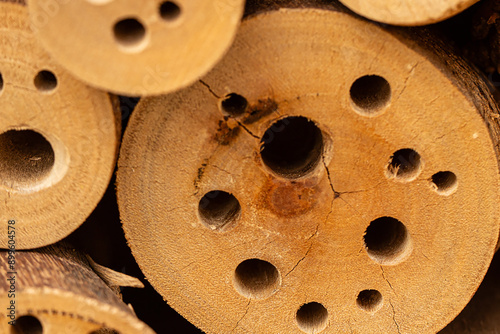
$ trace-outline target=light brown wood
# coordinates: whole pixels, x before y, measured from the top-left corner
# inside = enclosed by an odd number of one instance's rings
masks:
[[[439,332],[439,334],[497,334],[500,330],[500,324],[498,320],[500,315],[500,254],[497,254],[494,258],[484,280],[476,293],[470,302],[466,307],[449,325]]]
[[[138,279],[119,272],[113,270],[104,266],[97,264],[89,255],[86,256],[90,266],[93,270],[108,286],[113,287],[127,287],[144,288],[143,283]]]
[[[207,333],[437,333],[461,311],[478,287],[490,263],[498,239],[499,227],[498,109],[475,72],[435,42],[425,31],[408,37],[403,30],[386,30],[345,13],[318,9],[284,9],[249,16],[242,24],[233,47],[217,67],[199,82],[179,93],[141,100],[128,125],[120,155],[117,188],[122,221],[132,251],[148,280],[179,313]]]
[[[6,251],[0,252],[0,277],[4,278],[0,283],[0,305],[7,305],[0,312],[0,333],[27,333],[46,334],[50,333],[67,334],[100,334],[109,333],[136,334],[140,333],[153,334],[152,330],[138,319],[133,312],[92,270],[87,260],[82,254],[66,245],[58,245],[36,250],[16,253],[15,276],[15,298],[9,298],[10,283],[5,279],[11,277]],[[16,323],[15,327],[9,324],[10,319],[6,313],[6,309],[11,300],[15,300],[16,316]]]
[[[165,1],[161,0],[149,1],[124,0],[118,1],[104,0],[61,1],[47,0],[31,0],[29,5],[32,26],[45,47],[59,62],[81,80],[103,89],[127,95],[149,95],[170,92],[188,85],[209,71],[229,48],[238,27],[243,12],[244,0],[185,0]]]
[[[355,12],[367,18],[384,23],[405,26],[414,26],[430,24],[442,21],[451,17],[463,11],[480,0],[381,0],[338,0]]]
[[[18,4],[0,2],[0,102],[2,106],[0,113],[0,230],[7,231],[8,221],[15,221],[16,233],[16,245],[18,249],[35,248],[50,244],[62,239],[76,229],[89,215],[102,197],[114,170],[120,135],[120,119],[117,98],[106,93],[89,87],[75,79],[59,66],[43,50],[30,31],[27,8]],[[0,248],[6,248],[8,240],[6,232],[0,234]]]

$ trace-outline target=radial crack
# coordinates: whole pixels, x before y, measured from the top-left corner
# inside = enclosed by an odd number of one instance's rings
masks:
[[[395,292],[393,287],[392,285],[386,277],[385,274],[384,270],[382,266],[380,266],[380,268],[382,272],[382,276],[384,279],[388,284],[392,291],[393,290]]]
[[[285,276],[286,277],[297,268],[300,263],[305,259],[311,250],[313,243],[312,241],[308,249],[303,257],[297,261],[297,262],[294,266]]]
[[[326,171],[330,186],[331,189],[333,193],[335,199],[340,196],[340,194],[334,190],[333,184],[330,173],[329,169],[325,161],[324,154],[322,154],[322,162],[324,167]]]
[[[253,137],[257,139],[261,139],[252,132],[244,125],[239,121],[236,120],[236,121],[241,128],[242,128],[249,134]]]
[[[395,309],[393,305],[391,300],[389,300],[389,305],[390,303],[393,313],[393,320],[397,328],[398,333],[401,334],[400,328],[399,325],[396,320],[395,315]]]
[[[235,326],[231,332],[234,332],[239,325],[240,323],[244,318],[247,314],[248,313],[251,301],[251,299],[249,299],[249,300],[244,313],[242,316],[237,322]]]
[[[403,84],[403,88],[398,95],[394,100],[395,101],[399,100],[399,99],[406,89],[408,81],[412,77],[417,66],[421,64],[423,62],[419,61],[412,66]]]
[[[209,164],[211,165],[207,165],[217,169],[230,175],[231,176],[233,176],[233,174],[226,170],[214,164]]]
[[[220,99],[220,96],[219,96],[213,91],[209,85],[202,80],[200,78],[199,82],[205,86],[209,91],[212,95],[218,99]]]

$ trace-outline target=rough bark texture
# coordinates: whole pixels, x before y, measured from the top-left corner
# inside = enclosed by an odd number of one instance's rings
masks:
[[[496,0],[485,0],[474,8],[474,15],[466,20],[464,24],[469,27],[468,36],[468,41],[464,47],[466,55],[479,67],[488,74],[500,72],[500,1]]]
[[[21,251],[15,253],[15,274],[11,274],[9,268],[6,251],[0,252],[0,303],[7,306],[14,299],[16,307],[16,317],[19,323],[15,326],[22,326],[22,317],[32,317],[38,320],[46,332],[66,334],[86,334],[92,331],[103,333],[112,329],[119,332],[133,334],[138,333],[153,334],[152,330],[136,318],[133,312],[98,276],[91,268],[85,256],[66,244],[60,244],[31,251]],[[3,307],[0,313],[0,333],[10,333],[6,311]],[[15,298],[8,298],[8,290],[12,289],[11,284],[6,278],[15,276]]]

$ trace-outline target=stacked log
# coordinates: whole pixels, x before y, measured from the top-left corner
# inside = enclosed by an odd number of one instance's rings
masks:
[[[427,0],[423,1],[401,0],[338,0],[358,14],[373,20],[389,24],[405,26],[414,26],[425,25],[439,22],[454,16],[476,3],[479,0]]]
[[[119,297],[110,289],[92,269],[90,261],[82,254],[65,244],[60,244],[31,251],[16,252],[13,256],[15,264],[9,263],[6,250],[0,253],[0,275],[7,278],[0,281],[0,305],[10,305],[0,311],[0,333],[22,333],[101,334],[111,333],[132,334],[140,333],[149,334],[154,333],[149,327],[137,319],[132,309],[121,301]]]
[[[151,284],[179,313],[207,333],[332,333],[349,332],[372,333],[437,333],[466,306],[487,271],[499,237],[499,212],[498,109],[480,75],[426,30],[386,29],[351,15],[345,9],[320,2],[307,8],[293,0],[289,8],[278,5],[267,11],[258,6],[244,20],[229,54],[206,76],[193,86],[174,94],[141,99],[126,130],[118,165],[118,199],[125,233],[134,256]]]
[[[19,4],[0,2],[0,99],[2,106],[0,113],[0,229],[7,232],[8,222],[14,222],[16,230],[16,248],[21,249],[36,248],[57,242],[68,235],[84,222],[99,202],[107,187],[115,167],[121,129],[117,98],[105,92],[94,89],[75,79],[56,63],[43,49],[30,30],[27,8]],[[8,248],[8,233],[0,233],[0,248]]]
[[[229,47],[237,30],[243,12],[244,0],[149,1],[145,2],[132,0],[122,1],[98,0],[74,1],[31,0],[29,6],[32,26],[40,41],[53,57],[79,79],[99,88],[127,95],[151,95],[170,92],[187,86],[209,71],[218,62]]]

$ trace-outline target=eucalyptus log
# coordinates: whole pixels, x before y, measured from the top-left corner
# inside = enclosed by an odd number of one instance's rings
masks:
[[[7,257],[7,251],[0,252],[0,303],[2,307],[0,314],[0,333],[17,333],[98,334],[112,333],[129,334],[135,334],[139,333],[150,334],[154,333],[150,328],[136,317],[132,309],[123,302],[99,277],[92,269],[95,263],[90,263],[84,255],[66,245],[57,245],[31,251],[21,251],[15,253],[15,264],[12,270]],[[7,308],[14,304],[14,313]],[[9,316],[15,316],[14,320]],[[15,274],[10,273],[15,270]]]
[[[125,0],[121,1],[101,0],[69,1],[41,0],[30,0],[29,6],[32,27],[44,46],[54,58],[78,78],[96,87],[126,95],[149,95],[170,92],[189,85],[206,73],[220,60],[229,47],[234,37],[243,13],[244,0],[203,0],[147,1]]]
[[[9,221],[14,221],[16,230],[16,245],[18,249],[35,248],[54,243],[68,235],[82,223],[94,209],[104,193],[114,170],[117,155],[121,129],[117,98],[88,86],[75,79],[63,69],[46,53],[30,30],[27,7],[15,3],[0,2],[0,137],[0,229],[5,232],[0,234],[0,248],[8,248],[7,228]]]
[[[125,233],[134,256],[151,284],[180,314],[207,333],[437,333],[463,309],[480,284],[492,259],[499,236],[499,110],[478,74],[426,30],[405,30],[379,26],[321,2],[308,9],[292,0],[292,8],[274,6],[268,12],[256,6],[245,19],[228,54],[207,76],[192,86],[174,94],[142,99],[128,124],[120,154],[117,184],[118,200]]]

